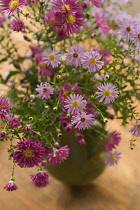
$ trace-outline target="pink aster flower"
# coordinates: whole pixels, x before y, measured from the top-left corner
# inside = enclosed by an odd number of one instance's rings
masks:
[[[48,66],[50,66],[50,64],[53,68],[58,67],[59,63],[60,65],[61,56],[59,53],[58,55],[59,51],[57,50],[53,50],[55,49],[51,50],[51,48],[47,48],[45,52],[42,57],[43,58],[43,62]]]
[[[101,7],[102,0],[88,0],[90,1],[97,7]]]
[[[97,90],[100,90],[100,92],[96,92],[97,96],[97,97],[101,97],[99,101],[100,102],[102,102],[104,99],[104,103],[107,104],[108,104],[114,101],[115,99],[116,98],[117,98],[119,93],[116,86],[111,83],[106,83],[108,84],[103,84],[97,88],[99,89]]]
[[[105,143],[105,151],[109,151],[115,148],[115,146],[119,146],[118,145],[121,140],[121,135],[120,137],[121,134],[119,132],[115,131],[111,132],[107,137]]]
[[[44,18],[45,23],[47,24],[51,27],[52,27],[53,30],[56,30],[58,26],[59,27],[60,27],[57,23],[56,18],[56,14],[55,16],[56,11],[54,10],[50,10],[47,14],[46,12],[46,16]]]
[[[40,94],[38,96],[43,99],[45,98],[46,99],[50,98],[50,97],[54,92],[54,88],[52,88],[50,84],[46,82],[45,83],[41,83],[39,86],[38,84],[36,89],[35,90]]]
[[[79,1],[75,0],[55,0],[52,2],[53,8],[53,9],[61,12],[65,12],[68,13],[68,12],[72,13],[75,12],[73,13],[80,12],[81,10],[81,6]]]
[[[20,122],[20,120],[16,117],[12,117],[14,118],[10,118],[8,119],[8,123],[10,127],[11,128],[17,128]]]
[[[66,54],[65,52],[66,60],[71,66],[73,66],[77,67],[81,65],[81,55],[82,55],[84,51],[84,47],[79,45],[73,45],[73,47],[72,45]]]
[[[23,168],[28,167],[34,167],[36,165],[37,167],[39,163],[43,162],[44,158],[44,149],[39,141],[32,141],[29,139],[23,139],[17,143],[16,149],[13,154],[13,158],[14,160],[17,164],[18,165]]]
[[[76,114],[78,112],[82,111],[82,109],[84,109],[86,105],[87,101],[86,103],[86,100],[83,100],[83,97],[81,95],[77,94],[78,95],[74,94],[70,94],[70,96],[65,99],[64,103],[65,103],[68,105],[64,105],[64,107],[68,112],[72,114]]]
[[[110,30],[110,28],[105,18],[100,15],[99,13],[95,13],[95,19],[98,25],[98,26],[104,34],[108,34]]]
[[[75,126],[73,127],[80,130],[82,129],[84,130],[93,124],[94,120],[93,115],[91,114],[87,114],[84,112],[80,112],[82,113],[79,113],[72,117],[71,123]]]
[[[57,36],[63,39],[66,39],[67,38],[67,34],[66,30],[62,28],[63,29],[59,29],[57,33]]]
[[[52,75],[53,71],[52,67],[50,66],[45,65],[42,58],[42,53],[39,53],[35,54],[35,61],[38,65],[38,75],[42,75],[41,76],[43,75],[47,77],[47,76],[50,77]]]
[[[119,161],[121,157],[121,155],[120,157],[121,153],[117,151],[111,152],[112,151],[109,152],[105,155],[104,160],[105,164],[108,165],[112,166],[113,165],[118,164]]]
[[[40,188],[41,187],[46,187],[47,186],[49,182],[48,183],[49,174],[46,172],[42,171],[38,171],[35,175],[31,175],[32,182],[35,186]]]
[[[13,181],[9,181],[4,188],[5,190],[10,191],[14,191],[18,189],[18,188],[15,182]]]
[[[18,11],[19,11],[20,8],[26,5],[26,0],[0,0],[0,11],[5,13],[10,14],[12,13],[13,14]]]
[[[88,68],[88,72],[96,72],[96,71],[101,69],[103,64],[103,62],[99,60],[101,57],[98,52],[96,52],[92,50],[88,52],[86,52],[84,53],[81,59],[81,63],[83,64],[83,68]]]
[[[10,107],[10,103],[7,98],[0,96],[0,117],[2,120],[7,118],[6,117],[8,113]]]
[[[138,121],[130,130],[130,131],[132,134],[133,135],[138,137],[139,135],[140,137],[140,120],[138,120]]]
[[[120,32],[122,36],[122,38],[126,38],[128,40],[132,40],[134,33],[136,33],[136,31],[138,24],[136,20],[132,19],[124,19],[122,23],[119,25],[120,29]]]
[[[24,125],[23,127],[23,131],[26,132],[30,132],[31,131],[31,127],[28,125]]]
[[[19,19],[13,19],[11,22],[11,28],[12,30],[17,32],[22,31],[20,32],[25,32],[25,28],[26,28],[23,21]]]
[[[140,27],[137,27],[133,34],[132,40],[133,42],[136,46],[140,46]]]
[[[77,133],[75,136],[79,143],[85,145],[86,143],[85,138],[84,140],[84,135],[80,133]]]
[[[60,164],[61,163],[65,161],[63,160],[66,160],[68,158],[69,154],[69,149],[67,145],[66,145],[62,147],[61,147],[53,152],[54,153],[50,153],[47,155],[49,163],[52,165]]]
[[[40,47],[31,45],[29,46],[33,54],[34,53],[40,53],[42,50]]]

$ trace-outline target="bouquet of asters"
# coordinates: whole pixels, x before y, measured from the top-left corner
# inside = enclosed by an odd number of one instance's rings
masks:
[[[44,187],[48,184],[49,174],[43,169],[48,165],[53,167],[61,165],[68,161],[74,149],[66,143],[62,142],[62,138],[68,134],[73,139],[69,140],[77,143],[80,148],[87,148],[88,142],[85,132],[89,132],[91,134],[94,130],[98,136],[98,142],[94,141],[94,149],[100,145],[100,150],[104,151],[104,163],[111,166],[118,163],[122,155],[116,148],[121,140],[121,134],[116,130],[110,132],[104,128],[109,119],[120,119],[121,124],[126,127],[128,123],[132,123],[131,133],[130,148],[133,149],[137,138],[140,134],[140,116],[136,109],[140,98],[139,74],[140,62],[140,15],[133,17],[123,10],[123,6],[127,4],[131,4],[131,0],[90,0],[86,1],[80,0],[0,0],[0,44],[1,48],[0,57],[1,69],[0,80],[1,84],[6,85],[8,89],[5,94],[0,96],[0,117],[1,121],[0,142],[9,141],[8,156],[13,163],[12,171],[9,181],[4,188],[8,191],[13,191],[18,189],[14,176],[15,168],[18,166],[24,168],[37,166],[37,173],[31,176],[32,183],[38,187]],[[21,37],[23,45],[18,45],[17,33]]]

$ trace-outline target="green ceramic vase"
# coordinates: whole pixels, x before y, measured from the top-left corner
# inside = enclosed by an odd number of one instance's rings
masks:
[[[63,163],[59,164],[53,166],[47,163],[46,170],[57,179],[64,183],[65,184],[72,186],[87,184],[89,183],[96,178],[104,171],[105,167],[104,160],[103,161],[104,151],[104,145],[105,135],[108,133],[102,124],[96,122],[94,125],[94,130],[91,131],[87,130],[83,131],[84,137],[86,141],[86,145],[80,145],[78,141],[75,138],[75,131],[67,132],[64,131],[60,140],[60,144],[61,146],[68,145],[70,150],[69,157]]]

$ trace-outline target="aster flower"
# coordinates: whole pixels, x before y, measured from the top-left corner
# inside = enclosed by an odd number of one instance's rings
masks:
[[[121,134],[119,132],[115,131],[111,132],[107,137],[105,143],[105,151],[109,151],[115,148],[115,146],[119,146],[118,145],[121,140],[121,135],[120,137]]]
[[[47,24],[51,27],[52,27],[53,30],[56,30],[58,26],[59,27],[60,27],[57,23],[56,18],[56,14],[55,16],[56,11],[54,10],[50,10],[47,14],[46,12],[46,16],[44,18],[45,23]]]
[[[84,135],[80,133],[77,133],[75,136],[79,143],[85,145],[86,143],[85,138],[84,140]]]
[[[96,71],[101,69],[103,64],[103,62],[99,60],[101,57],[98,52],[96,52],[92,50],[88,52],[86,52],[84,53],[81,59],[81,63],[83,64],[83,68],[88,68],[88,72],[96,72]]]
[[[97,96],[97,97],[101,97],[102,98],[98,101],[101,102],[104,100],[104,103],[107,104],[112,103],[115,99],[116,98],[117,98],[119,93],[116,86],[111,83],[106,83],[108,84],[103,84],[97,88],[99,89],[97,90],[100,90],[100,92],[96,92]]]
[[[83,54],[84,50],[83,46],[77,45],[73,45],[73,47],[72,45],[66,54],[65,52],[66,60],[71,66],[75,66],[76,67],[80,66],[81,62],[81,55]]]
[[[130,130],[130,131],[132,134],[133,135],[138,137],[139,135],[140,137],[140,120],[138,120],[138,121]]]
[[[52,2],[53,8],[53,9],[61,12],[72,13],[80,12],[81,10],[81,6],[79,1],[75,0],[55,0]]]
[[[98,26],[104,34],[108,34],[110,30],[110,28],[105,18],[100,15],[99,13],[95,13],[95,19],[98,25]]]
[[[57,50],[53,50],[55,49],[51,50],[51,48],[47,48],[45,52],[42,57],[43,58],[43,62],[48,66],[50,66],[50,64],[53,68],[58,67],[59,64],[61,59],[61,55],[57,53],[59,53],[59,51]]]
[[[105,164],[108,165],[112,166],[113,165],[118,164],[119,159],[120,161],[121,155],[120,157],[121,153],[117,151],[111,152],[112,151],[108,152],[105,156],[104,159]]]
[[[10,107],[10,103],[7,98],[0,96],[0,118],[3,119],[1,120],[6,119],[6,114],[7,116]]]
[[[83,97],[81,95],[77,94],[78,95],[74,94],[70,94],[70,96],[66,98],[67,99],[63,102],[68,104],[66,105],[64,105],[64,107],[68,112],[72,114],[76,114],[76,113],[81,111],[81,110],[85,108],[87,102],[85,101],[87,100],[83,100]]]
[[[19,19],[13,19],[11,22],[11,28],[12,30],[17,32],[22,31],[20,32],[25,32],[25,28],[26,28],[23,21]]]
[[[0,11],[5,13],[10,14],[12,13],[13,14],[18,11],[19,11],[20,8],[26,5],[26,0],[0,0]]]
[[[53,71],[52,67],[50,66],[45,65],[42,58],[42,53],[39,53],[35,54],[35,61],[38,65],[38,75],[41,75],[42,77],[42,75],[50,77],[52,75]]]
[[[48,183],[49,174],[46,172],[42,171],[38,171],[36,174],[31,176],[32,182],[35,186],[40,188],[41,187],[46,187],[49,182]]]
[[[35,53],[40,53],[42,50],[40,47],[31,45],[29,46],[32,52]]]
[[[88,0],[91,2],[97,7],[101,7],[101,4],[102,0]]]
[[[14,160],[17,164],[18,165],[23,168],[28,167],[34,167],[36,165],[37,167],[39,163],[43,162],[44,158],[44,149],[39,141],[32,141],[29,139],[24,139],[18,142],[15,150],[13,154],[13,158]]]
[[[127,39],[128,40],[132,40],[134,33],[136,33],[136,31],[138,24],[136,20],[132,19],[124,19],[122,23],[119,25],[120,29],[120,32],[122,37]]]
[[[136,46],[140,46],[140,27],[137,27],[133,34],[132,40],[133,42]]]
[[[9,123],[10,128],[17,128],[20,122],[20,120],[18,118],[14,117],[13,118],[9,118],[8,121],[8,125]]]
[[[5,190],[10,191],[14,191],[18,189],[18,188],[15,182],[10,180],[6,185],[4,188]]]
[[[54,90],[49,83],[45,82],[46,83],[41,83],[39,86],[38,84],[36,89],[35,90],[40,94],[38,96],[43,99],[47,99],[51,97],[50,96],[53,94]]]
[[[79,113],[72,117],[71,123],[75,126],[73,127],[80,130],[82,129],[84,130],[93,124],[94,120],[93,115],[91,114],[87,114],[84,112],[80,113]]]
[[[47,155],[49,163],[52,165],[60,164],[61,163],[65,161],[63,160],[66,160],[68,158],[69,154],[69,149],[67,145],[66,145],[62,147],[61,147],[53,152],[54,153],[50,153]]]

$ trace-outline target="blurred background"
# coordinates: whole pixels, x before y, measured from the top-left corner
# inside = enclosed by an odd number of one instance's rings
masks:
[[[1,143],[0,148],[0,167],[1,171],[0,176],[0,209],[7,210],[66,210],[140,210],[140,168],[139,164],[140,158],[140,141],[137,140],[135,149],[130,151],[129,145],[129,141],[132,137],[128,130],[133,126],[129,125],[126,129],[120,126],[119,120],[108,121],[108,127],[110,131],[115,129],[122,133],[122,140],[120,144],[119,150],[122,154],[122,158],[120,162],[117,166],[111,167],[107,167],[102,175],[98,178],[92,184],[84,186],[80,188],[71,189],[61,183],[55,179],[51,177],[50,180],[50,184],[45,188],[38,189],[33,186],[30,181],[30,175],[35,173],[35,169],[28,169],[16,168],[15,176],[16,182],[19,187],[18,191],[12,192],[8,192],[2,189],[7,182],[11,173],[12,163],[7,158],[7,153],[8,143]],[[132,14],[140,13],[140,0],[133,0],[134,4],[130,8],[126,8],[127,11]],[[22,42],[22,40],[17,34],[15,38]],[[24,44],[20,43],[21,51]],[[140,105],[138,108],[140,112]]]

